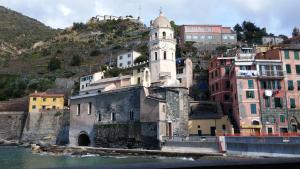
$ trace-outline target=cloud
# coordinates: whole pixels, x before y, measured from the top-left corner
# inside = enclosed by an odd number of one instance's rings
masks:
[[[67,7],[63,4],[59,4],[58,7],[61,12],[64,16],[67,16],[71,13],[71,9]]]
[[[219,24],[232,27],[236,24],[246,20],[254,22],[261,27],[266,27],[268,32],[279,34],[285,34],[290,35],[293,27],[298,25],[299,18],[296,14],[300,6],[300,1],[294,0],[221,0],[142,0],[83,0],[0,0],[0,4],[39,20],[48,25],[55,28],[62,28],[70,26],[74,22],[85,22],[94,15],[111,15],[120,16],[131,15],[136,16],[141,15],[147,25],[153,19],[157,16],[160,8],[162,8],[165,14],[169,19],[174,21],[179,24]]]

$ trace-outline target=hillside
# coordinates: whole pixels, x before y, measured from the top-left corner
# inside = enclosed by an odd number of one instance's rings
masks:
[[[19,49],[31,47],[35,42],[42,41],[52,38],[55,35],[57,31],[51,28],[46,26],[42,23],[36,20],[29,17],[23,15],[19,13],[6,8],[2,6],[0,6],[0,41],[8,43],[15,47]]]
[[[0,36],[5,37],[4,41],[0,45],[3,48],[0,51],[0,82],[1,80],[0,100],[8,100],[6,99],[21,97],[35,90],[44,91],[50,88],[54,87],[54,81],[58,78],[68,78],[77,79],[81,76],[95,71],[99,71],[101,66],[105,64],[113,67],[116,63],[116,58],[118,53],[134,49],[141,52],[143,55],[147,55],[148,50],[147,46],[149,30],[141,23],[127,19],[123,20],[91,21],[85,23],[75,23],[69,28],[59,31],[54,35],[48,36],[50,32],[40,32],[40,37],[52,37],[39,40],[37,44],[36,37],[29,33],[24,37],[24,41],[19,45],[12,40],[9,40],[9,36],[0,31]],[[4,30],[10,34],[15,34],[14,31],[22,31],[15,29],[9,29],[9,26],[3,26],[0,30]],[[31,45],[22,47],[27,41],[34,42]],[[19,22],[21,25],[26,21],[16,21],[16,26],[11,27],[18,27]],[[37,23],[30,19],[32,26]],[[9,15],[14,15],[11,10]]]

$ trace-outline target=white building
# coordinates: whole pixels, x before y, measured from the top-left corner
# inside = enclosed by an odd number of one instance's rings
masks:
[[[262,38],[262,44],[265,45],[276,45],[281,44],[284,40],[283,38],[274,36],[265,36],[263,37]]]
[[[99,80],[104,78],[104,72],[99,72],[95,73],[91,75],[84,76],[80,78],[80,90],[82,90],[89,86],[92,83]]]
[[[176,40],[174,37],[174,31],[168,19],[160,12],[160,14],[151,24],[150,36],[149,43],[149,52],[150,56],[149,59],[151,75],[151,83],[159,83],[165,85],[177,85],[178,81],[176,77],[176,60],[175,56],[176,48]]]
[[[141,57],[141,53],[135,51],[131,51],[129,52],[123,53],[119,55],[118,54],[117,63],[117,67],[120,68],[124,68],[129,67],[133,65],[134,65],[134,63],[135,59],[139,57],[140,55]]]

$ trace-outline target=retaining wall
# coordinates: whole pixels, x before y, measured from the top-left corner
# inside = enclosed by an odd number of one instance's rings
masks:
[[[226,150],[228,154],[233,155],[259,156],[278,157],[300,157],[300,137],[227,137],[225,138],[226,144]]]

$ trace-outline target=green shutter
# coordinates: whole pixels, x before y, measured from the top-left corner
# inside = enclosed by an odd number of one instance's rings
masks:
[[[297,84],[298,91],[300,91],[300,81],[298,79]]]
[[[248,87],[249,89],[253,89],[254,87],[253,80],[248,80]]]
[[[290,74],[291,72],[291,68],[290,64],[286,64],[286,72]]]
[[[296,73],[299,74],[300,74],[300,65],[296,65]]]
[[[289,56],[289,52],[290,51],[286,50],[284,52],[285,59],[289,59],[290,57]]]
[[[256,114],[256,104],[252,104],[250,105],[251,107],[251,114]]]
[[[280,121],[281,123],[285,123],[285,116],[284,115],[280,115]]]
[[[294,58],[295,60],[299,60],[299,51],[294,51]]]
[[[294,90],[293,83],[293,81],[292,80],[288,80],[288,90]]]
[[[294,98],[290,98],[290,108],[296,108],[295,101],[295,99]]]

